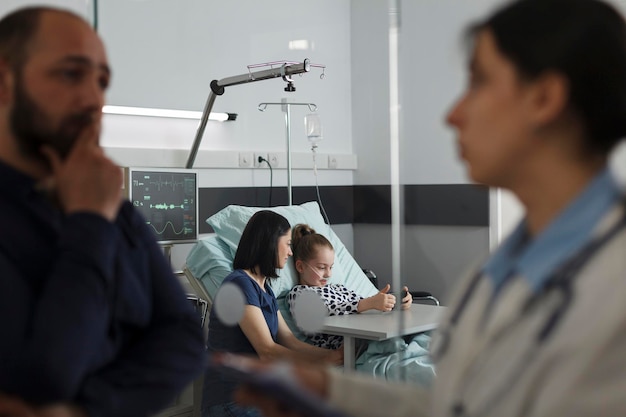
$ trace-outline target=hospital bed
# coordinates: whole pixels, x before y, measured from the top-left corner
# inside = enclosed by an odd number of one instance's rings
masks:
[[[216,233],[198,241],[188,255],[183,269],[190,281],[195,283],[199,295],[207,297],[209,301],[213,299],[222,281],[232,270],[232,263],[240,237],[249,219],[255,212],[266,208],[229,205],[206,220]],[[283,215],[293,227],[299,223],[307,224],[328,238],[335,250],[335,263],[333,267],[333,282],[342,284],[365,297],[376,294],[378,290],[366,275],[332,229],[324,221],[317,202],[310,202],[299,205],[272,207],[268,209]],[[277,298],[281,313],[296,336],[302,340],[306,338],[296,325],[289,311],[286,296],[291,288],[297,284],[297,274],[291,258],[285,268],[280,271],[280,276],[269,282]]]
[[[300,205],[284,206],[267,208],[230,205],[210,217],[206,220],[216,233],[198,241],[188,254],[183,271],[195,293],[198,297],[207,301],[209,311],[212,302],[224,278],[232,272],[232,264],[240,237],[249,219],[256,211],[268,209],[283,215],[292,226],[301,223],[307,224],[329,239],[335,249],[335,262],[333,268],[332,282],[342,284],[364,297],[372,296],[378,292],[376,275],[370,270],[365,270],[360,267],[330,226],[325,223],[317,202],[308,202]],[[285,268],[280,271],[280,276],[269,282],[277,298],[279,308],[283,317],[296,337],[306,341],[306,336],[301,332],[290,313],[287,298],[288,292],[299,280],[291,257]],[[415,300],[430,300],[438,305],[438,300],[426,292],[412,292]],[[199,401],[194,401],[194,417],[199,417]],[[201,392],[201,381],[197,381],[194,390],[195,394]],[[204,320],[205,336],[208,329],[208,320]],[[194,395],[194,399],[200,397]]]

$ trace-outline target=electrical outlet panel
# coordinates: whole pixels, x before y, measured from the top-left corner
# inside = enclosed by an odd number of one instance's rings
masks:
[[[268,160],[272,167],[273,168],[277,168],[281,167],[280,158],[278,153],[268,153]]]
[[[268,154],[266,153],[255,152],[253,158],[253,166],[256,168],[263,168],[263,167],[267,168],[268,167],[266,162],[262,161],[263,162],[259,162],[260,157],[266,160],[268,160]]]
[[[248,168],[253,166],[253,153],[251,152],[240,152],[239,155],[239,167],[242,168]]]
[[[338,159],[337,157],[333,155],[329,155],[328,158],[328,169],[337,169],[338,167]]]

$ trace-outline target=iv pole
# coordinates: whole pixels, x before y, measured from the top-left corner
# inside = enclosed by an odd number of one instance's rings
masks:
[[[257,106],[259,111],[264,112],[267,108],[267,106],[276,105],[280,105],[283,112],[285,112],[286,137],[287,141],[287,170],[288,204],[290,207],[292,204],[292,182],[291,151],[291,128],[290,124],[291,112],[291,106],[307,106],[311,112],[315,112],[317,109],[317,105],[313,103],[300,103],[288,102],[286,98],[282,98],[280,103],[261,103]]]
[[[248,66],[249,72],[246,74],[211,81],[210,85],[211,91],[207,99],[190,153],[186,164],[186,168],[192,168],[196,157],[209,116],[217,95],[223,95],[225,87],[280,77],[288,83],[284,91],[295,91],[290,75],[305,73],[310,71],[311,67],[316,67],[325,68],[325,65],[315,64],[311,64],[307,57],[302,63],[292,62],[273,62]],[[263,70],[253,72],[249,69],[263,66],[271,66],[271,69]],[[282,64],[278,69],[272,66]]]

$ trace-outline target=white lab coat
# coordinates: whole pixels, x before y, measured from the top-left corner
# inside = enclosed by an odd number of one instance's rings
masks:
[[[626,230],[622,229],[618,235],[600,249],[575,276],[573,298],[566,311],[544,343],[537,343],[537,335],[559,303],[562,292],[554,292],[539,301],[536,311],[520,313],[531,294],[524,278],[518,277],[504,288],[486,316],[492,291],[490,279],[481,279],[461,313],[459,323],[449,326],[450,318],[473,279],[470,275],[461,284],[451,299],[450,306],[433,340],[433,348],[448,328],[449,338],[447,348],[437,363],[437,375],[432,393],[415,386],[397,385],[369,379],[362,376],[331,372],[329,391],[332,404],[354,416],[364,417],[445,416],[498,417],[581,417],[626,416]],[[621,219],[623,206],[618,204],[601,222],[596,232],[615,224]]]

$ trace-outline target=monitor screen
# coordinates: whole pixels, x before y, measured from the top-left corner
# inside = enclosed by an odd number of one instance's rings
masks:
[[[198,232],[197,175],[195,171],[185,169],[147,168],[128,168],[127,175],[128,196],[133,205],[137,208],[144,217],[148,226],[154,231],[158,243],[167,244],[193,242],[197,240]]]

